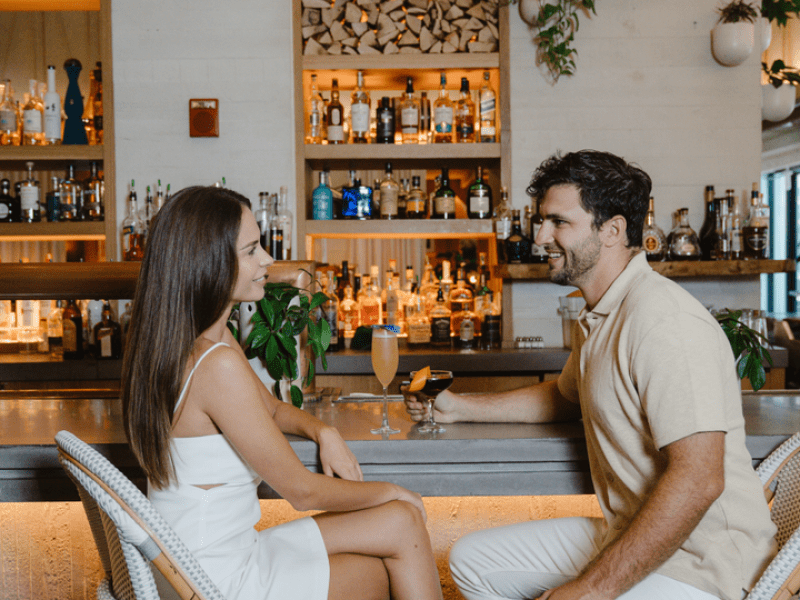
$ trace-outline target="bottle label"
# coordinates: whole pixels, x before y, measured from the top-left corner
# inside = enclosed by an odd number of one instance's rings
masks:
[[[327,136],[329,141],[337,142],[341,142],[344,140],[343,125],[329,125],[327,131]]]
[[[21,209],[24,211],[39,211],[39,188],[34,185],[23,185],[20,190],[20,197]]]
[[[418,132],[419,122],[419,110],[415,107],[406,107],[401,110],[401,120],[402,132],[405,134],[412,134]]]
[[[474,323],[471,319],[467,318],[462,321],[460,325],[459,332],[459,337],[461,342],[470,342],[474,339],[475,329]]]
[[[329,188],[324,189],[318,188],[313,192],[313,219],[318,220],[328,220],[332,219],[332,200]]]
[[[456,205],[454,196],[436,196],[434,202],[435,200],[435,212],[440,215],[445,214],[454,214]]]
[[[431,340],[431,327],[429,323],[423,321],[418,323],[409,323],[408,328],[408,338],[407,340],[408,344],[428,344]]]
[[[395,216],[398,214],[398,189],[390,189],[386,187],[381,188],[380,201],[380,215]]]
[[[431,319],[431,343],[440,344],[450,344],[450,317],[436,317]]]
[[[457,129],[457,133],[460,138],[466,138],[472,136],[474,133],[474,124],[472,120],[463,120],[458,124]]]
[[[65,352],[77,352],[77,335],[75,322],[70,319],[64,319],[62,327],[62,347]]]
[[[337,306],[334,302],[330,302],[323,312],[323,316],[327,322],[328,322],[331,334],[331,338],[330,345],[338,344],[338,313]]]
[[[370,125],[370,108],[368,104],[364,103],[359,103],[351,105],[351,129],[353,133],[364,134],[369,131]]]
[[[480,102],[480,113],[482,119],[493,119],[494,115],[495,108],[496,102],[494,97],[490,97],[486,98],[482,98]]]
[[[495,221],[495,226],[496,236],[498,240],[505,240],[509,237],[511,229],[511,222],[506,219],[499,219]]]
[[[486,189],[479,189],[472,192],[469,198],[469,208],[470,212],[479,213],[489,213],[490,209],[490,200],[488,192]]]
[[[412,196],[408,197],[406,205],[406,213],[421,213],[425,211],[425,199],[421,197]]]
[[[0,130],[5,131],[15,132],[17,129],[17,116],[15,111],[11,110],[2,110],[0,113]]]
[[[8,205],[4,202],[0,202],[0,221],[7,219],[10,213],[10,210]]]
[[[23,111],[24,125],[23,125],[25,133],[42,133],[42,113],[36,109]]]
[[[434,115],[435,131],[438,133],[452,133],[453,113],[453,108],[449,106],[439,106],[434,109]]]
[[[645,250],[648,255],[653,254],[659,254],[662,250],[662,243],[660,238],[656,235],[646,235],[643,239],[643,246]]]
[[[61,138],[61,117],[59,103],[51,103],[45,106],[45,128],[46,138],[49,140]]]
[[[313,109],[310,113],[309,118],[309,122],[311,127],[315,128],[320,126],[321,122],[321,114],[319,110]]]

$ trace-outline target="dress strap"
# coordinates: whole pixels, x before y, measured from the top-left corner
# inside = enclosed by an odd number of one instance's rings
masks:
[[[211,352],[220,346],[230,347],[227,343],[221,342],[216,343],[204,352],[197,361],[189,374],[181,392],[178,400],[174,408],[173,413],[175,413],[183,400],[188,388],[190,380],[204,358]]]

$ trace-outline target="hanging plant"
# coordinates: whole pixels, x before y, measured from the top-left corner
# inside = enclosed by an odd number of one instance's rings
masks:
[[[787,67],[783,60],[778,59],[774,61],[770,67],[766,62],[762,62],[762,69],[769,79],[769,83],[776,88],[780,88],[785,82],[795,86],[800,85],[800,71],[792,67]]]
[[[800,16],[800,0],[762,0],[761,9],[761,15],[771,21],[777,21],[780,26],[785,27],[789,18],[793,15],[796,17]]]
[[[743,311],[733,311],[726,309],[716,315],[716,319],[725,333],[731,346],[734,356],[737,361],[737,373],[740,379],[748,378],[754,391],[761,389],[766,382],[766,373],[763,363],[764,359],[772,366],[774,361],[764,345],[768,342],[763,335],[749,327],[740,320]]]
[[[734,0],[718,10],[719,16],[719,23],[732,23],[745,22],[754,23],[759,16],[759,14],[753,6],[743,0]]]

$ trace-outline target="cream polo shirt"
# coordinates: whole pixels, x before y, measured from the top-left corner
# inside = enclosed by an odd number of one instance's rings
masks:
[[[749,589],[775,554],[775,527],[771,521],[760,482],[755,474],[746,446],[740,387],[731,349],[723,330],[703,306],[678,285],[651,270],[643,252],[633,258],[591,312],[584,308],[572,333],[572,352],[558,381],[559,391],[568,399],[580,403],[594,487],[608,526],[604,546],[618,537],[637,512],[666,468],[666,459],[660,448],[697,432],[725,431],[725,488],[682,547],[656,571],[726,599],[739,600],[743,589]]]

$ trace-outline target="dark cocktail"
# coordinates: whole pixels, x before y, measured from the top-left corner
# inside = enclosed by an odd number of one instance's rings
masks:
[[[445,431],[443,427],[437,424],[434,419],[433,412],[433,405],[437,396],[443,391],[449,388],[453,381],[453,375],[451,371],[436,370],[432,370],[424,385],[420,391],[425,397],[428,408],[426,422],[419,428],[419,432],[424,433],[437,433]],[[412,372],[411,377],[413,378],[416,372]]]

